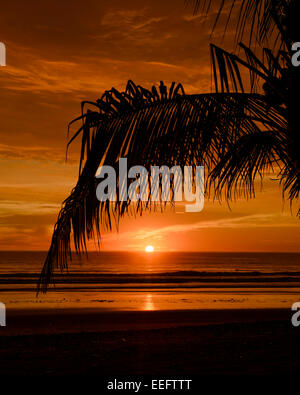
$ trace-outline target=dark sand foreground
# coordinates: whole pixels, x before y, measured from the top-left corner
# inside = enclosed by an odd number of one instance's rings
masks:
[[[299,370],[300,362],[300,327],[291,326],[291,310],[272,309],[274,310],[229,310],[118,312],[106,312],[63,310],[58,312],[42,311],[33,313],[7,312],[7,328],[0,328],[0,370],[2,375],[134,375],[202,375],[220,374],[225,375],[265,375],[292,374]]]

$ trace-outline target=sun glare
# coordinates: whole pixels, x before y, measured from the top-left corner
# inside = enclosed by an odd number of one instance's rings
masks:
[[[152,245],[148,245],[147,247],[146,245],[145,252],[150,253],[154,251],[154,247]]]

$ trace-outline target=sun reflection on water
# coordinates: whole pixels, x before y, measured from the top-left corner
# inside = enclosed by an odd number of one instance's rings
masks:
[[[145,297],[145,301],[143,306],[143,310],[148,311],[156,310],[155,309],[155,305],[154,307],[153,299],[151,294],[147,294]]]

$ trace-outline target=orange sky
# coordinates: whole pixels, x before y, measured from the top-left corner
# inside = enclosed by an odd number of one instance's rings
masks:
[[[7,45],[7,67],[0,67],[0,137],[0,250],[48,249],[52,230],[62,201],[68,194],[76,181],[78,150],[74,145],[68,165],[64,163],[67,123],[80,113],[80,100],[94,100],[112,86],[122,90],[129,78],[146,87],[163,80],[168,84],[173,81],[182,82],[187,93],[209,92],[211,88],[209,53],[209,20],[205,26],[200,17],[192,15],[191,8],[184,8],[184,0],[163,1],[159,0],[63,1],[33,1],[13,0],[1,6],[0,23],[0,41]],[[152,244],[159,250],[240,251],[300,251],[300,235],[299,220],[290,214],[288,203],[283,207],[279,186],[268,176],[263,191],[258,193],[256,199],[248,202],[243,199],[232,205],[232,211],[225,205],[205,201],[204,211],[197,213],[184,213],[184,206],[178,206],[175,211],[122,221],[119,234],[106,234],[103,239],[103,249],[144,249],[145,245]],[[231,28],[223,45],[229,49],[234,34]],[[222,32],[219,28],[212,39],[219,44]]]

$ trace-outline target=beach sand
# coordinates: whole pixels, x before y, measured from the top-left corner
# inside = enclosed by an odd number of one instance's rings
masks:
[[[70,309],[55,311],[48,310],[24,311],[10,310],[7,314],[7,326],[0,328],[0,367],[1,375],[89,375],[93,376],[114,375],[193,375],[273,375],[292,374],[298,371],[300,363],[300,327],[291,326],[291,311],[287,309],[269,309],[166,311],[116,311],[74,310]]]

